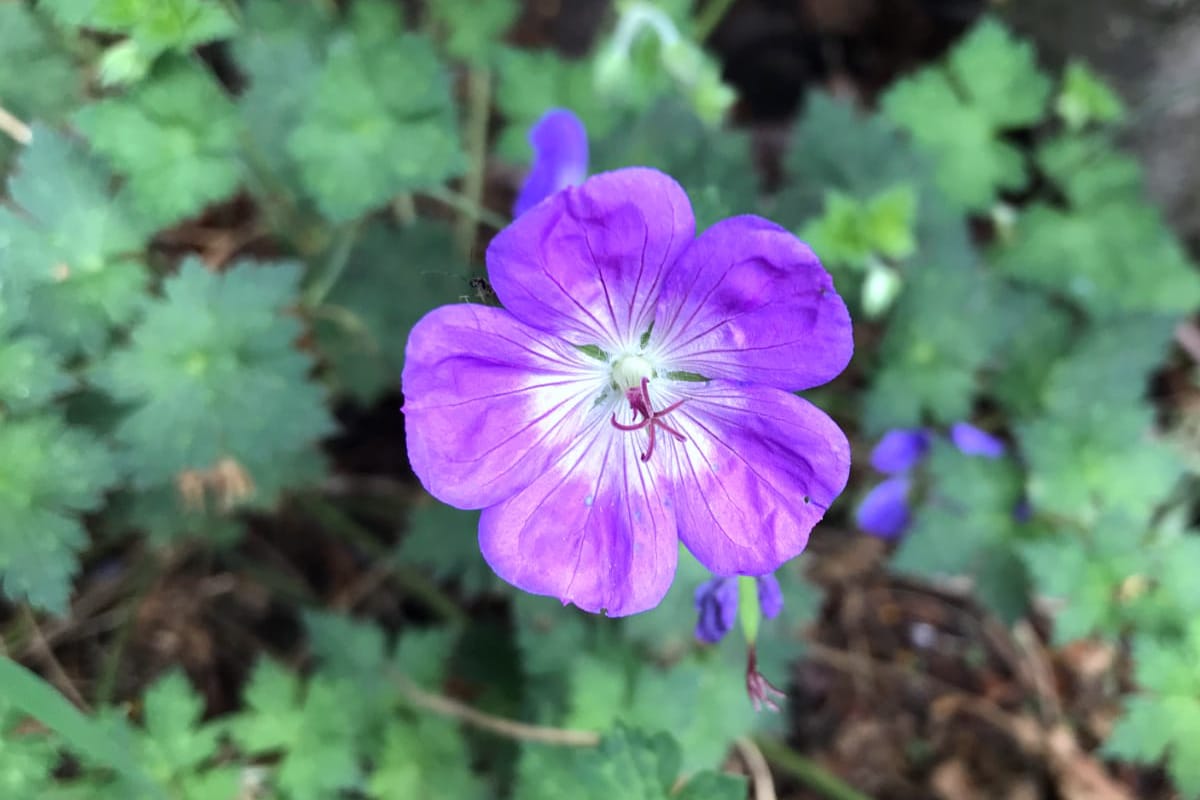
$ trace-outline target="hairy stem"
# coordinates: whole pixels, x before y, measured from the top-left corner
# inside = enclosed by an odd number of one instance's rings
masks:
[[[473,67],[468,74],[468,94],[465,136],[468,153],[468,171],[463,181],[463,194],[470,206],[477,209],[482,207],[489,116],[491,104],[492,82],[491,72],[483,67]],[[477,216],[461,208],[456,235],[458,247],[464,258],[470,260],[476,232]]]
[[[712,33],[733,4],[734,0],[710,0],[697,16],[694,23],[694,33],[697,41],[702,42]]]
[[[796,778],[812,790],[831,800],[872,800],[866,795],[862,794],[816,762],[794,751],[782,743],[766,737],[755,737],[754,742],[768,761],[774,764],[776,768]]]

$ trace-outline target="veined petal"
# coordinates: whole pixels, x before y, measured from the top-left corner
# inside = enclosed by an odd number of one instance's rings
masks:
[[[674,502],[681,540],[704,566],[717,575],[766,575],[804,550],[810,531],[844,487],[849,475],[850,453],[845,435],[824,412],[802,399],[778,389],[718,381],[689,388],[686,401],[668,418],[689,440],[669,443],[662,456],[669,458],[676,485]]]
[[[523,322],[581,345],[593,344],[615,350],[637,340],[653,320],[655,305],[664,276],[694,237],[694,219],[686,194],[675,181],[663,173],[647,168],[630,168],[593,176],[581,184],[553,195],[518,218],[493,239],[487,251],[488,279],[505,308]]]
[[[792,391],[824,384],[843,371],[853,353],[853,333],[849,314],[830,277],[807,245],[783,228],[760,217],[740,216],[721,221],[704,232],[684,253],[664,283],[655,321],[656,341],[664,357],[683,370],[715,378],[745,381]]]
[[[856,523],[860,529],[879,538],[891,539],[904,533],[910,523],[910,511],[908,503],[910,483],[907,477],[895,477],[884,481],[872,489],[863,500],[856,511]]]
[[[479,524],[480,547],[485,559],[499,576],[526,592],[553,596],[591,612],[603,611],[610,616],[624,616],[657,607],[673,580],[679,551],[674,515],[662,500],[670,489],[658,470],[640,462],[635,440],[612,429],[606,419],[595,418],[595,427],[580,437],[574,446],[525,489],[502,503],[484,510]]]
[[[573,112],[564,108],[555,108],[546,112],[530,130],[528,138],[534,153],[532,165],[518,195],[513,209],[514,216],[520,216],[550,195],[567,187],[580,184],[587,176],[589,157],[587,132],[583,124]]]
[[[408,340],[402,379],[408,455],[414,471],[431,494],[444,502],[460,508],[484,508],[512,496],[563,455],[586,420],[589,409],[603,387],[603,377],[572,361],[568,346],[546,341],[545,335],[523,324],[503,309],[461,303],[435,309],[415,325]]]

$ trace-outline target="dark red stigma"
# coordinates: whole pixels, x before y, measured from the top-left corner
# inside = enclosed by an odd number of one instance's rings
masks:
[[[654,450],[656,438],[656,428],[661,428],[679,441],[687,441],[687,437],[661,420],[663,417],[680,407],[684,401],[680,400],[658,411],[652,409],[648,391],[648,378],[642,378],[640,387],[627,389],[626,396],[633,411],[642,417],[640,421],[626,425],[618,422],[614,411],[610,423],[616,428],[623,431],[635,431],[648,427],[648,447],[641,457],[642,462],[648,462]]]

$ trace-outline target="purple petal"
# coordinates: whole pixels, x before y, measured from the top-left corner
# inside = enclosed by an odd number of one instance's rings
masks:
[[[784,604],[784,600],[781,588],[775,574],[759,576],[756,580],[759,603],[763,615],[770,620],[781,614]]]
[[[630,168],[593,176],[581,185],[556,193],[514,221],[493,239],[486,254],[490,281],[504,307],[521,321],[580,345],[598,345],[611,352],[633,347],[651,324],[663,276],[694,237],[694,220],[686,194],[675,181],[663,173],[647,168]]]
[[[698,616],[695,635],[698,640],[708,643],[715,643],[722,639],[734,625],[737,617],[739,590],[737,577],[715,577],[699,586],[695,592],[694,601]]]
[[[518,217],[550,195],[567,187],[580,184],[587,176],[589,158],[587,131],[577,116],[568,109],[556,108],[546,112],[530,129],[528,139],[534,153],[532,165],[515,202],[513,215]]]
[[[570,358],[584,359],[565,344],[558,349],[539,332],[524,325],[503,309],[461,303],[435,309],[415,325],[408,340],[402,379],[405,403],[407,450],[414,471],[428,491],[443,502],[461,508],[482,508],[503,500],[529,484],[564,452],[575,437],[602,386],[597,386],[595,373],[573,366]]]
[[[996,459],[1003,457],[1006,451],[1006,447],[1003,441],[966,422],[958,422],[951,427],[950,436],[955,446],[965,455]]]
[[[661,499],[669,496],[669,487],[652,465],[641,464],[635,438],[622,435],[599,418],[597,427],[578,439],[573,447],[526,488],[510,499],[482,511],[479,534],[482,554],[498,575],[524,591],[557,597],[590,612],[604,611],[610,616],[628,615],[656,607],[673,580],[678,554],[678,541],[673,513]]]
[[[928,431],[921,429],[894,429],[885,433],[873,450],[870,457],[871,464],[878,471],[890,474],[905,472],[915,466],[927,453],[932,442],[932,437]]]
[[[792,391],[826,383],[844,370],[853,352],[853,333],[849,314],[830,277],[808,246],[780,226],[756,216],[738,216],[719,222],[703,233],[685,252],[664,283],[656,317],[655,334],[665,355],[681,369],[709,377],[745,381]]]
[[[870,491],[856,510],[856,523],[861,530],[876,536],[889,539],[901,535],[909,525],[910,513],[908,504],[909,480],[905,477],[894,477],[881,483]]]
[[[704,566],[717,575],[765,575],[803,551],[810,531],[844,487],[849,473],[849,445],[843,433],[827,415],[806,401],[779,389],[714,381],[689,385],[687,399],[668,419],[688,438],[684,443],[672,442],[662,453],[676,479],[675,504],[681,540]]]

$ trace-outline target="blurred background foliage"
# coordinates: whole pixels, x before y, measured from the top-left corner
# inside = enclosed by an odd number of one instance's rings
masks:
[[[1138,121],[1106,81],[1079,57],[1055,67],[979,3],[900,3],[930,31],[879,33],[868,3],[800,3],[811,38],[753,40],[766,4],[745,0],[548,3],[511,0],[0,0],[0,472],[0,795],[7,798],[171,798],[181,800],[365,798],[773,798],[1137,798],[1200,797],[1200,541],[1195,532],[1199,446],[1200,272],[1146,193],[1142,167],[1119,145]],[[750,711],[736,636],[713,648],[695,643],[692,591],[709,576],[685,553],[672,591],[657,610],[621,621],[592,617],[502,585],[478,556],[474,514],[443,507],[423,492],[406,465],[398,383],[408,328],[437,304],[490,301],[480,255],[508,210],[530,156],[525,131],[550,106],[575,110],[590,131],[594,172],[637,163],[667,170],[688,189],[701,227],[735,213],[763,213],[813,243],[856,317],[857,357],[843,378],[811,395],[852,435],[856,466],[849,489],[814,534],[812,551],[780,571],[787,609],[760,633],[760,667],[791,695],[781,716]],[[965,419],[1005,439],[1008,455],[993,461],[938,444],[913,474],[912,525],[896,544],[854,531],[853,509],[879,478],[868,466],[871,446],[890,428],[944,429]],[[884,43],[865,67],[846,61],[863,29]],[[791,78],[772,73],[771,56],[798,64]]]

